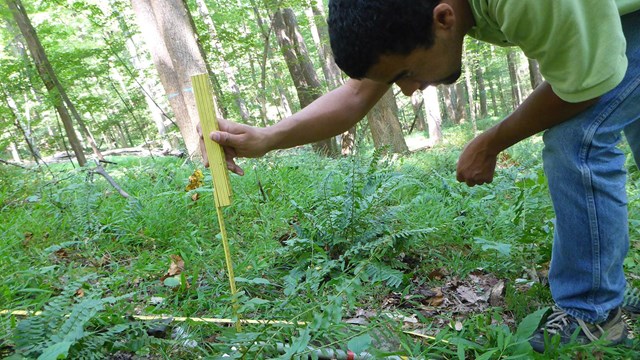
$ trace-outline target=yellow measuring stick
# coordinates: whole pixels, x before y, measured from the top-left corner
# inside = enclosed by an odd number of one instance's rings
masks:
[[[222,208],[231,205],[232,201],[231,186],[228,172],[222,147],[218,144],[209,139],[208,135],[213,131],[219,130],[216,112],[216,105],[214,101],[210,84],[208,74],[199,74],[191,77],[200,122],[204,136],[204,141],[213,181],[215,203],[225,256],[225,260],[233,299],[233,308],[235,317],[238,318],[237,310],[238,306],[235,296],[237,292],[230,250],[225,226],[223,216]],[[237,321],[235,325],[239,332],[241,327],[241,322]]]

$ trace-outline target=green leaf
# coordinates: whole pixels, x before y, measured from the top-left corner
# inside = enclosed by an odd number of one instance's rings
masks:
[[[527,316],[522,320],[517,329],[516,334],[517,339],[528,339],[538,327],[543,317],[548,311],[550,307],[545,307]]]
[[[364,334],[353,338],[349,341],[347,345],[349,350],[350,350],[356,354],[359,354],[365,351],[370,347],[372,343],[372,337],[368,334]]]
[[[164,285],[168,287],[176,287],[181,285],[181,281],[179,277],[169,277],[164,280]]]
[[[272,283],[268,280],[263,278],[259,278],[249,279],[241,277],[235,277],[235,281],[239,283],[245,283],[263,285],[272,285]]]
[[[485,251],[490,250],[494,250],[506,257],[510,257],[511,248],[511,244],[502,243],[486,240],[482,238],[474,238],[474,240],[477,244],[481,245],[482,250]]]
[[[36,359],[41,360],[48,360],[65,359],[67,358],[70,347],[73,343],[72,342],[64,341],[65,342],[60,342],[52,345],[45,349],[41,355]]]
[[[284,355],[279,359],[290,359],[294,355],[303,350],[305,350],[308,345],[311,338],[310,333],[310,329],[308,328],[301,333],[299,337],[294,338],[294,341]]]

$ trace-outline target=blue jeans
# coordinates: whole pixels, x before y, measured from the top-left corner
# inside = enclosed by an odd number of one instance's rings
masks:
[[[625,78],[615,89],[601,97],[598,103],[572,119],[548,130],[544,135],[545,148],[543,152],[544,167],[556,215],[556,223],[549,279],[553,298],[558,306],[574,317],[593,323],[605,320],[609,312],[621,304],[626,283],[622,265],[629,246],[626,185],[625,156],[617,147],[624,131],[638,165],[640,158],[640,11],[621,17],[627,41],[627,54],[629,65]]]

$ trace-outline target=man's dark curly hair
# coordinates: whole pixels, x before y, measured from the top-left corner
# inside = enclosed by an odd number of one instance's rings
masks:
[[[428,48],[433,45],[434,37],[432,26],[433,22],[433,10],[440,0],[330,0],[328,21],[330,41],[337,65],[351,78],[362,79],[373,65],[379,60],[380,55],[396,54],[401,55],[406,55],[417,48]]]

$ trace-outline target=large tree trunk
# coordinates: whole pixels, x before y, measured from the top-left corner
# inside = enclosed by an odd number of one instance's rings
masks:
[[[409,151],[403,135],[401,125],[397,115],[397,104],[391,87],[380,100],[370,111],[367,116],[375,148],[377,149],[385,146],[389,146],[392,153],[404,153]]]
[[[24,37],[39,74],[61,119],[69,141],[78,162],[83,167],[86,163],[86,158],[76,132],[73,126],[71,117],[65,106],[64,101],[66,94],[59,82],[33,27],[20,0],[5,0],[20,30]]]
[[[168,99],[173,111],[188,153],[194,155],[199,154],[199,141],[195,126],[198,120],[194,94],[191,89],[190,76],[208,72],[196,41],[194,32],[186,9],[182,1],[158,0],[131,0],[132,4],[139,26],[157,69]]]
[[[305,44],[303,39],[298,29],[297,21],[292,9],[287,8],[276,11],[273,22],[276,36],[296,88],[301,108],[303,108],[310,104],[321,95],[321,86],[314,69]],[[315,151],[323,155],[336,156],[338,152],[335,138],[331,138],[312,144]]]

